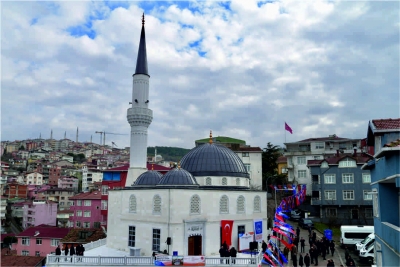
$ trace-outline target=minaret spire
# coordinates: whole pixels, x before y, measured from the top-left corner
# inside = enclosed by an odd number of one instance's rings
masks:
[[[66,130],[64,134],[64,139],[66,139]]]
[[[135,74],[133,75],[140,74],[144,74],[149,76],[148,72],[147,57],[146,47],[145,30],[144,26],[145,22],[144,14],[143,12],[142,19],[142,26],[140,40],[139,44],[137,60]]]
[[[79,131],[77,126],[76,137],[76,141],[78,144],[78,139]]]
[[[53,130],[51,128],[51,133],[50,138],[52,141],[53,137]]]

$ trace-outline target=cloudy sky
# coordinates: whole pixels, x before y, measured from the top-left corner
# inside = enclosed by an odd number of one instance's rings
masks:
[[[284,121],[293,129],[293,134],[286,133],[286,142],[336,134],[341,137],[362,138],[366,136],[368,120],[399,117],[399,3],[395,1],[300,1],[296,0],[268,1],[237,0],[230,2],[205,1],[195,2],[146,1],[138,2],[109,1],[1,2],[1,140],[17,140],[40,137],[49,138],[53,128],[53,138],[62,139],[66,130],[68,138],[75,140],[76,127],[79,127],[79,141],[100,141],[95,131],[105,131],[127,135],[107,135],[107,145],[113,141],[120,147],[129,146],[130,127],[125,116],[132,94],[132,75],[135,70],[141,25],[141,14],[145,12],[147,51],[150,79],[150,106],[155,117],[149,128],[148,146],[175,146],[189,148],[194,147],[194,140],[207,137],[211,129],[215,136],[228,136],[245,140],[250,145],[264,147],[268,141],[281,146],[285,140]]]

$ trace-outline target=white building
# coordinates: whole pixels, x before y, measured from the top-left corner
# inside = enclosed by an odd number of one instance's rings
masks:
[[[85,164],[82,168],[82,191],[87,191],[94,186],[95,181],[96,182],[101,182],[103,179],[103,173],[102,171],[97,169],[89,170],[88,169],[88,168]]]
[[[312,138],[290,143],[285,143],[286,149],[283,156],[287,157],[288,181],[290,182],[307,185],[307,195],[310,195],[312,191],[312,181],[310,171],[307,166],[307,160],[317,160],[332,156],[338,153],[341,154],[345,153],[349,154],[354,152],[356,148],[358,153],[362,151],[361,144],[361,139],[355,139],[343,138],[337,137],[335,134],[328,137],[316,138]]]
[[[108,195],[107,247],[128,251],[131,247],[141,248],[141,255],[151,255],[153,251],[160,251],[166,249],[170,252],[177,251],[179,255],[217,255],[221,244],[222,236],[228,226],[221,227],[221,220],[233,220],[231,235],[233,247],[238,247],[238,234],[254,231],[254,219],[261,219],[263,223],[263,238],[266,238],[266,196],[265,192],[250,189],[250,176],[243,162],[237,154],[227,147],[213,143],[210,135],[210,142],[196,147],[182,158],[180,166],[170,171],[163,176],[155,171],[146,171],[147,129],[152,119],[152,111],[147,109],[149,90],[149,76],[147,72],[147,66],[144,25],[143,21],[136,71],[133,77],[133,107],[128,110],[128,120],[131,126],[131,143],[130,166],[125,188],[118,190],[109,190]],[[261,182],[258,186],[255,180],[253,185],[261,187]]]
[[[28,185],[30,184],[33,185],[42,185],[43,183],[43,175],[41,173],[35,172],[31,172],[33,173],[27,173],[24,178],[24,183]]]

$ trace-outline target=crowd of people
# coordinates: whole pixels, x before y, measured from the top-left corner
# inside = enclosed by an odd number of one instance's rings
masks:
[[[234,247],[229,248],[229,247],[225,241],[221,246],[219,252],[221,258],[227,258],[231,257],[232,261],[232,264],[234,264],[236,263],[237,251]],[[225,263],[228,264],[229,264],[229,259],[225,259],[226,262]],[[221,264],[223,264],[224,263],[224,259],[221,259]]]
[[[84,256],[85,249],[83,245],[81,244],[77,244],[75,247],[73,243],[69,245],[67,244],[64,245],[63,250],[65,256],[71,256],[75,255],[80,256]],[[56,256],[60,256],[62,255],[62,251],[59,245],[58,245],[55,251]],[[57,257],[56,260],[57,261],[59,262],[60,257]],[[65,261],[67,261],[67,259],[69,258],[65,257]],[[72,263],[72,259],[71,257],[71,261]],[[78,261],[80,260],[79,258]]]

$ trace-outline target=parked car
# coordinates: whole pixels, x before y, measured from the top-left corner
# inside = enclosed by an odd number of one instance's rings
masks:
[[[291,221],[298,221],[301,217],[301,211],[299,210],[292,210],[289,216]]]
[[[305,218],[301,218],[298,223],[299,227],[302,227],[304,229],[308,229],[309,227],[314,228],[314,225],[311,219]]]

